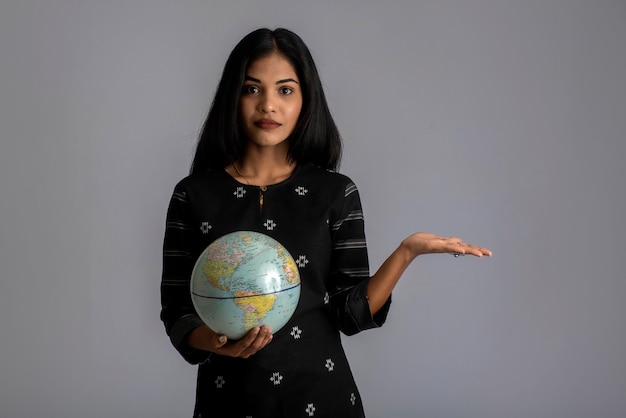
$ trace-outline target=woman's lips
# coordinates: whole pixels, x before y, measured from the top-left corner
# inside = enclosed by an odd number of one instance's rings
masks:
[[[281,126],[281,124],[273,120],[269,119],[262,119],[255,122],[254,121],[255,126],[259,127],[261,129],[273,129],[277,128]]]

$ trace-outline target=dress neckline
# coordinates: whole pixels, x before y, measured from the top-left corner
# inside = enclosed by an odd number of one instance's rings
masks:
[[[301,164],[296,164],[296,166],[288,177],[278,182],[265,185],[249,184],[242,182],[238,180],[225,170],[227,169],[225,168],[220,171],[234,183],[239,186],[256,189],[260,189],[265,190],[274,188],[289,183],[296,176],[300,169]]]

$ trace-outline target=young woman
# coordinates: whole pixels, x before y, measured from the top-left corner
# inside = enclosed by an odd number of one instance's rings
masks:
[[[432,253],[491,255],[489,250],[463,242],[458,238],[419,233],[406,237],[372,277],[369,272],[362,211],[357,188],[349,178],[336,172],[341,156],[340,136],[329,111],[315,65],[307,47],[297,35],[285,29],[260,29],[249,34],[240,41],[229,57],[198,143],[190,174],[175,187],[169,207],[164,244],[161,317],[174,346],[189,363],[199,364],[194,417],[364,417],[362,403],[341,344],[340,332],[350,335],[383,325],[390,305],[392,290],[406,268],[418,255]],[[266,326],[254,328],[240,340],[232,341],[214,332],[200,320],[193,307],[189,290],[190,275],[198,255],[214,240],[228,233],[241,230],[261,232],[279,241],[297,259],[302,283],[301,297],[296,312],[285,327],[275,334]]]

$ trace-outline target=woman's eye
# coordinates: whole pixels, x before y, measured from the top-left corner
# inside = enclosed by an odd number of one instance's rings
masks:
[[[243,90],[244,94],[256,94],[260,91],[258,87],[251,85],[247,85],[243,87]]]
[[[293,93],[293,89],[290,87],[282,87],[279,89],[279,93],[282,95],[289,95]]]

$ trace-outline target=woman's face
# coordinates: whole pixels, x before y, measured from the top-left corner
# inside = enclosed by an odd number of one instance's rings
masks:
[[[239,105],[240,120],[244,131],[251,145],[262,147],[281,146],[287,148],[286,140],[293,131],[297,123],[302,106],[302,94],[297,74],[290,62],[279,54],[274,53],[270,55],[259,58],[251,63],[248,68],[242,90]]]

